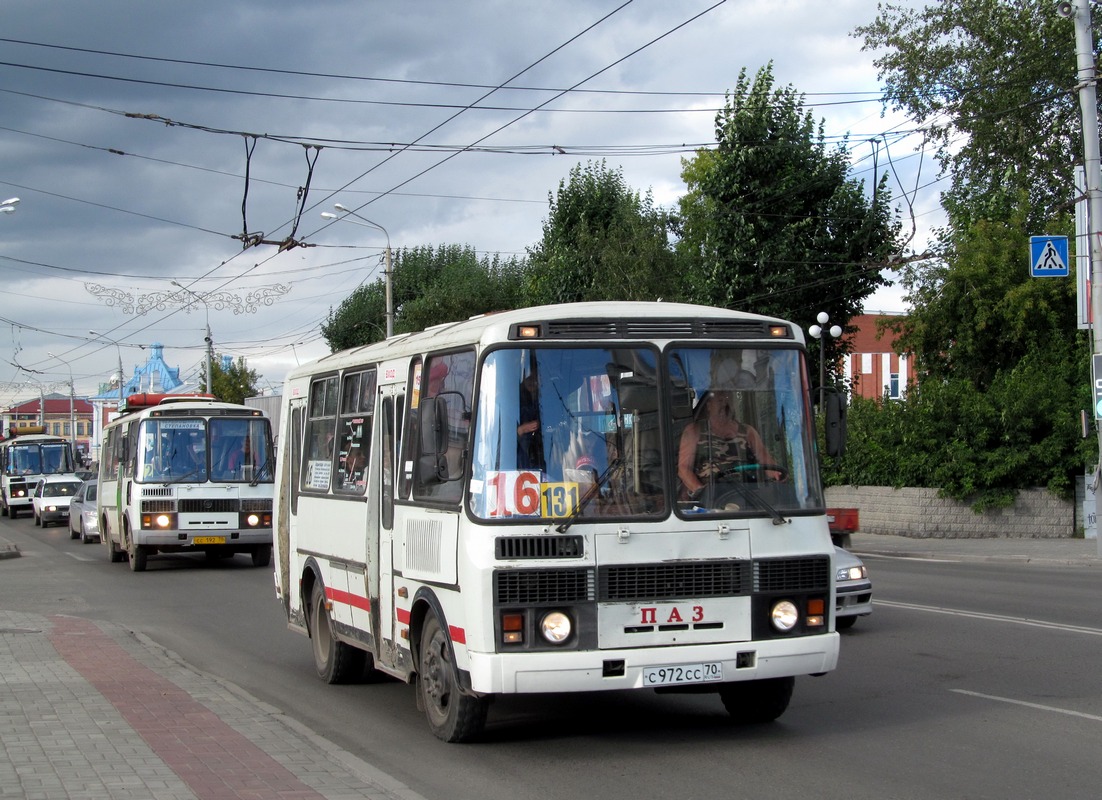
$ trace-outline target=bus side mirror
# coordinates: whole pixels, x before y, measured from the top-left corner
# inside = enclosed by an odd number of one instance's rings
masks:
[[[845,395],[836,390],[828,390],[825,399],[825,434],[827,455],[834,457],[841,457],[845,451],[847,406]]]
[[[420,440],[420,456],[418,462],[418,479],[421,484],[447,481],[448,477],[448,468],[446,454],[448,448],[447,407],[442,397],[431,397],[422,399],[420,406],[419,434]]]

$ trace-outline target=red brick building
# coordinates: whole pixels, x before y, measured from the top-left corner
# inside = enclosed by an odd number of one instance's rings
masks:
[[[857,330],[844,338],[851,344],[851,352],[842,359],[840,374],[845,385],[852,386],[852,393],[858,396],[873,399],[887,396],[894,399],[900,399],[906,390],[908,383],[915,378],[913,359],[906,355],[896,355],[894,347],[896,336],[890,331],[880,332],[880,320],[890,319],[891,315],[865,314],[851,318],[848,326]]]

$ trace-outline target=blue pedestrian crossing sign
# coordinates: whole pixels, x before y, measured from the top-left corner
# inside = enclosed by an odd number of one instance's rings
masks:
[[[1030,260],[1032,277],[1067,277],[1070,273],[1068,240],[1067,236],[1030,236]]]

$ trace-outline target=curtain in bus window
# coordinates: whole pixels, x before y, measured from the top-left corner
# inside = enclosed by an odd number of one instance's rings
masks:
[[[343,382],[341,413],[338,428],[338,446],[334,490],[342,493],[363,494],[366,488],[366,472],[368,462],[377,373],[373,369],[344,375]]]

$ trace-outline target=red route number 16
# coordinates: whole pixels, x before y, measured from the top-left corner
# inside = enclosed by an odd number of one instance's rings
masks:
[[[515,515],[530,516],[538,515],[540,511],[540,478],[537,473],[529,471],[502,471],[490,474],[487,483],[490,516],[511,516]]]

